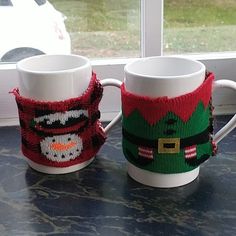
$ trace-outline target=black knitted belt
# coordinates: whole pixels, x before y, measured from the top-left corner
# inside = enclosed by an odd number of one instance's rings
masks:
[[[124,138],[126,139],[130,142],[139,146],[156,149],[158,150],[158,153],[179,153],[180,149],[184,149],[185,147],[189,147],[195,145],[207,143],[210,139],[209,131],[209,127],[208,127],[203,131],[202,132],[192,136],[184,138],[168,138],[148,139],[140,137],[139,137],[130,133],[126,130],[125,130],[123,126],[122,133]]]

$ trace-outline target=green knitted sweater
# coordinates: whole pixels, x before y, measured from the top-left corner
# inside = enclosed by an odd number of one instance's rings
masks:
[[[212,139],[213,126],[212,125],[212,111],[211,98],[212,82],[214,78],[213,74],[208,74],[203,84],[197,89],[191,93],[175,98],[170,99],[166,98],[157,98],[153,99],[146,97],[137,96],[126,91],[124,83],[122,86],[122,102],[123,118],[122,122],[123,130],[123,151],[126,158],[129,162],[142,169],[158,173],[180,173],[190,171],[197,167],[211,156],[215,151]]]

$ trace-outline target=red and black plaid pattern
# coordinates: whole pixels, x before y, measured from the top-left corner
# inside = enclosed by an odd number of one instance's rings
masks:
[[[18,89],[13,90],[18,108],[19,117],[21,129],[22,145],[22,151],[25,156],[36,163],[48,166],[61,167],[66,167],[82,163],[92,158],[97,153],[101,146],[105,141],[105,134],[103,129],[99,120],[100,116],[100,112],[98,108],[99,103],[102,97],[103,89],[97,78],[95,73],[93,73],[88,89],[79,97],[57,102],[53,102],[37,101],[22,97],[19,93]],[[64,136],[67,137],[71,134],[72,138],[76,134],[83,141],[79,148],[81,148],[79,156],[75,157],[74,153],[67,153],[74,158],[64,161],[53,161],[42,152],[42,141],[49,137],[53,140],[54,135],[57,139]],[[64,147],[69,148],[74,143],[71,139],[69,144],[66,146],[65,144],[49,145],[48,143],[48,147],[56,147],[59,153]],[[65,158],[62,153],[62,158]]]

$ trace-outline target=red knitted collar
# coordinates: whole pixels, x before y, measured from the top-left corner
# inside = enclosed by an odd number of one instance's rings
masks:
[[[66,111],[70,109],[72,107],[78,105],[76,104],[81,104],[81,106],[87,107],[90,105],[90,101],[95,85],[98,85],[99,83],[96,77],[96,76],[95,72],[94,74],[93,72],[91,80],[87,89],[81,96],[61,101],[52,101],[54,102],[47,101],[43,101],[35,100],[24,97],[20,95],[18,87],[11,92],[15,95],[17,101],[26,105],[30,110],[31,108],[35,109],[39,108],[40,109],[58,111]]]
[[[210,101],[212,92],[212,83],[214,79],[214,73],[208,73],[204,82],[194,91],[190,93],[180,96],[174,98],[162,97],[152,98],[145,96],[139,96],[126,91],[124,82],[121,87],[122,99],[122,107],[124,116],[129,116],[133,111],[138,110],[147,122],[151,125],[157,123],[161,119],[169,112],[173,112],[178,116],[185,122],[187,122],[201,100],[205,108],[207,107]]]
[[[100,84],[96,77],[96,73],[93,73],[90,83],[87,89],[81,96],[74,98],[69,99],[62,101],[48,102],[50,101],[37,101],[32,99],[26,98],[21,96],[18,89],[14,89],[12,93],[15,95],[16,100],[18,107],[21,120],[24,119],[31,119],[30,126],[39,131],[49,134],[58,134],[66,132],[72,132],[79,129],[81,125],[84,125],[84,123],[91,119],[97,109],[98,104],[102,98],[103,89]],[[23,113],[25,115],[20,115]],[[80,119],[80,122],[77,120]]]

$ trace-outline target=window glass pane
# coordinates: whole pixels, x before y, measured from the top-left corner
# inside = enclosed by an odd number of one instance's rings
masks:
[[[26,0],[28,1],[11,0],[12,6],[10,7],[0,6],[0,46],[0,62],[4,63],[15,62],[23,58],[40,54],[51,54],[70,53],[70,37],[66,30],[64,22],[64,16],[59,12],[47,1]]]
[[[12,6],[12,2],[9,0],[0,0],[0,6]]]
[[[70,34],[72,42],[72,53],[83,55],[93,58],[136,57],[140,55],[140,0],[60,0],[52,0],[53,5],[66,15],[67,19],[65,23]]]
[[[0,6],[0,27],[1,31],[0,44],[0,62],[4,63],[15,62],[29,56],[41,54],[60,54],[73,53],[83,55],[92,58],[117,58],[136,57],[140,55],[140,0],[52,0],[48,1],[42,0],[33,0],[21,1],[15,0],[11,8]],[[11,1],[0,1],[0,4],[5,5],[11,3]]]
[[[164,54],[190,53],[213,52],[232,51],[236,51],[236,1],[234,0],[164,0],[164,44],[163,46]]]
[[[35,1],[38,5],[42,5],[46,3],[46,0],[35,0]]]

